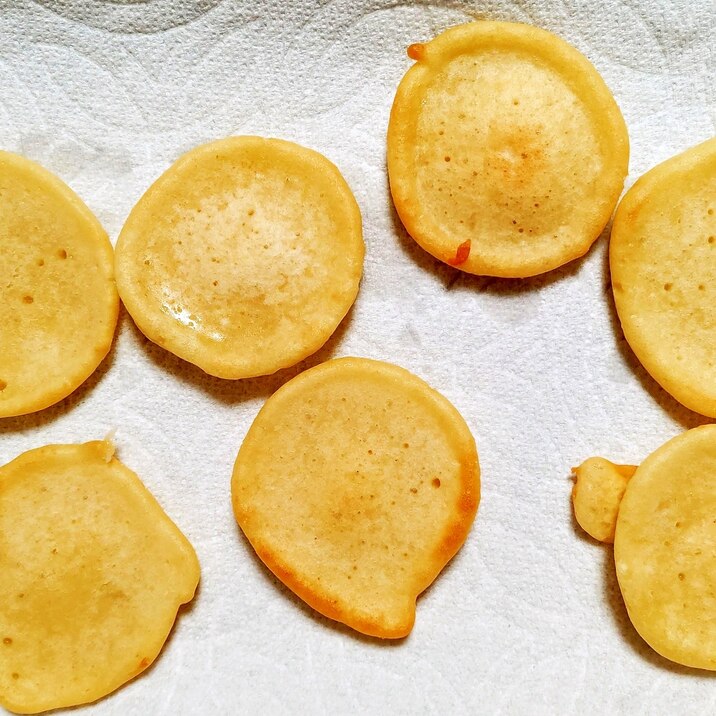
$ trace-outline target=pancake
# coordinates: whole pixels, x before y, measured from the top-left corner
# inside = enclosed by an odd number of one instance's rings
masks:
[[[471,274],[519,278],[546,272],[585,254],[609,221],[628,173],[629,142],[625,123],[612,94],[593,65],[573,47],[551,33],[523,24],[481,21],[453,27],[426,44],[411,45],[407,54],[416,61],[400,82],[390,116],[387,151],[390,186],[396,210],[404,226],[417,243],[438,259]]]
[[[465,541],[479,503],[479,470],[475,443],[462,417],[447,400],[411,373],[387,363],[357,358],[335,359],[300,374],[269,398],[253,423],[238,453],[232,480],[233,507],[238,523],[260,558],[278,578],[314,609],[363,633],[384,638],[400,638],[410,633],[414,622],[417,596],[428,587]]]
[[[287,141],[254,137],[233,137],[197,147],[179,159],[148,190],[133,209],[122,230],[116,248],[116,272],[120,296],[139,328],[149,339],[214,376],[237,379],[269,374],[297,363],[321,347],[343,319],[356,298],[362,272],[364,249],[360,211],[353,195],[337,168],[322,155]]]
[[[716,671],[716,424],[690,430],[671,440],[651,454],[638,468],[628,484],[619,510],[614,543],[614,555],[618,581],[631,621],[644,640],[661,655],[679,664]]]
[[[642,176],[625,195],[616,212],[610,242],[611,280],[616,307],[624,334],[633,351],[649,373],[664,389],[685,406],[707,416],[716,417],[716,137],[662,163]]]
[[[179,606],[192,600],[199,580],[199,566],[193,548],[136,476],[113,456],[114,448],[107,440],[77,445],[52,445],[28,451],[0,469],[0,705],[17,713],[31,713],[92,702],[112,692],[147,668],[155,660],[173,626]]]
[[[27,414],[43,409],[67,397],[91,375],[109,352],[118,320],[119,300],[114,280],[112,245],[99,222],[74,192],[59,179],[38,165],[18,155],[0,151],[0,332],[0,418]]]

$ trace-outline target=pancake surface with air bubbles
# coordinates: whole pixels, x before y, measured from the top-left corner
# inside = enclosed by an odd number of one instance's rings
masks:
[[[97,219],[73,191],[59,179],[35,163],[15,154],[0,151],[0,418],[25,414],[44,409],[68,396],[93,373],[110,349],[118,317],[119,300],[114,280],[112,245]]]
[[[267,401],[251,427],[237,457],[232,482],[233,507],[239,524],[260,558],[279,579],[316,610],[363,633],[384,638],[398,638],[409,634],[414,622],[417,596],[432,582],[464,542],[474,518],[480,495],[479,468],[474,440],[462,417],[446,399],[408,371],[393,365],[366,359],[335,359],[304,372],[286,384]]]
[[[629,150],[627,130],[619,108],[601,76],[583,55],[555,35],[527,25],[496,22],[476,22],[451,28],[428,43],[410,46],[409,54],[416,62],[401,80],[393,105],[388,133],[388,167],[393,201],[406,230],[422,247],[439,259],[469,273],[506,277],[525,277],[551,270],[586,253],[606,225],[620,195],[627,172]]]
[[[322,347],[354,303],[362,274],[364,248],[360,210],[340,171],[323,155],[287,141],[255,137],[234,137],[199,146],[183,156],[151,186],[133,209],[122,230],[117,245],[116,269],[120,295],[137,325],[148,338],[210,374],[231,380],[263,375],[291,366]]]
[[[615,303],[624,334],[631,348],[652,377],[668,392],[689,409],[716,418],[716,137],[658,165],[641,177],[625,195],[616,212],[610,243],[610,269]]]

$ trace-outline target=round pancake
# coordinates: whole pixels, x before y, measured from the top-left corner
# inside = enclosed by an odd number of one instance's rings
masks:
[[[238,523],[263,562],[283,582],[314,609],[361,632],[385,639],[407,636],[414,624],[416,599],[463,544],[475,516],[479,499],[479,470],[475,443],[464,420],[449,402],[417,377],[394,365],[366,359],[346,358],[329,361],[300,374],[269,398],[255,420],[238,453],[232,480],[233,506]]]
[[[0,469],[0,705],[18,713],[31,713],[91,702],[111,692],[147,668],[157,656],[170,631],[180,605],[192,599],[199,580],[199,565],[192,547],[132,471],[113,457],[114,449],[109,442],[101,441],[78,445],[53,445],[31,450]]]
[[[607,223],[619,197],[628,168],[629,145],[626,126],[616,102],[598,72],[582,54],[555,35],[528,25],[498,22],[474,22],[449,29],[430,42],[411,46],[407,54],[416,61],[399,84],[391,114],[388,135],[388,169],[394,205],[408,233],[427,251],[440,260],[469,273],[505,277],[525,277],[548,271],[585,254]]]
[[[687,666],[716,671],[716,424],[690,430],[671,440],[650,455],[638,468],[628,484],[619,510],[614,545],[616,570],[621,591],[631,620],[638,632],[658,653],[671,660]]]
[[[17,155],[0,150],[0,418],[35,412],[56,403],[70,394],[91,375],[109,351],[118,319],[119,300],[114,281],[112,245],[99,222],[74,192],[59,179],[35,163]]]
[[[616,307],[626,339],[634,352],[651,376],[669,393],[689,409],[716,418],[716,137],[662,163],[642,176],[625,195],[616,212],[610,242],[611,280]]]
[[[141,331],[154,342],[212,375],[233,379],[263,375],[293,365],[321,347],[342,320],[356,298],[362,271],[364,247],[360,212],[352,193],[337,168],[320,154],[286,141],[253,137],[234,137],[205,144],[184,155],[152,185],[133,209],[121,233],[116,248],[117,283],[123,301]]]

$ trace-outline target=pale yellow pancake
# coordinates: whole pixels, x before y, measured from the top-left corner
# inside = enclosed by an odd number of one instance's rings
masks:
[[[46,408],[69,395],[93,373],[110,349],[118,317],[119,301],[114,281],[112,245],[99,222],[74,192],[59,179],[35,163],[15,154],[0,151],[0,418],[25,414]]]
[[[638,468],[628,484],[619,510],[614,545],[617,577],[631,621],[641,636],[661,655],[680,664],[716,671],[716,424],[690,430],[671,440],[651,454]]]
[[[179,606],[192,600],[199,580],[199,566],[193,548],[133,472],[113,457],[114,448],[107,440],[79,445],[54,445],[31,450],[0,469],[0,705],[16,713],[30,713],[91,702],[110,693],[147,668],[157,656],[174,623]]]
[[[628,169],[629,144],[626,126],[612,94],[593,65],[577,50],[553,34],[528,25],[485,21],[452,27],[428,43],[410,46],[408,53],[416,61],[400,82],[392,109],[388,133],[388,167],[391,190],[397,212],[410,235],[433,256],[468,273],[505,277],[525,277],[548,271],[585,254],[606,225],[619,198]]]
[[[232,484],[233,507],[239,524],[264,564],[312,608],[361,632],[385,639],[407,636],[414,624],[416,599],[463,544],[473,521],[479,500],[479,468],[474,440],[462,417],[447,400],[414,375],[391,364],[359,358],[336,359],[306,371],[286,384],[266,402],[244,440],[235,463]]]
[[[116,248],[117,282],[122,299],[141,331],[154,342],[213,375],[233,379],[264,375],[294,364],[319,349],[337,327],[356,298],[362,271],[364,251],[360,210],[340,171],[322,155],[287,141],[254,137],[234,137],[205,144],[184,155],[152,185],[133,209],[122,230]]]
[[[611,278],[616,307],[626,339],[634,352],[646,369],[663,388],[689,409],[716,418],[716,137],[662,163],[645,174],[625,195],[616,212],[610,242]]]
[[[637,468],[632,465],[618,465],[599,457],[594,457],[586,460],[579,466],[573,469],[576,478],[572,493],[572,499],[575,518],[582,529],[595,539],[607,543],[613,543],[619,508],[628,481]]]

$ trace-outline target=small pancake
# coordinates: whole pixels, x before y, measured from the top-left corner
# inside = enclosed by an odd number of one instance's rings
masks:
[[[707,425],[688,431],[671,440],[651,454],[638,468],[628,484],[619,510],[614,545],[617,577],[630,618],[639,633],[653,649],[670,660],[688,666],[716,671],[716,425]]]
[[[479,469],[474,441],[464,420],[450,403],[416,376],[394,365],[366,359],[348,358],[333,360],[306,371],[287,383],[266,402],[244,440],[235,464],[232,483],[233,506],[238,523],[263,562],[283,582],[314,609],[361,632],[385,639],[407,636],[414,624],[416,599],[463,544],[475,516],[479,499]]]
[[[286,141],[253,137],[234,137],[199,146],[182,157],[152,185],[133,209],[121,233],[116,248],[117,282],[122,299],[141,331],[154,342],[212,375],[233,379],[263,375],[293,365],[321,347],[347,313],[356,297],[362,272],[364,249],[360,211],[352,193],[337,168],[321,154]]]
[[[32,713],[91,702],[108,694],[146,669],[155,660],[173,625],[179,606],[193,598],[199,579],[199,566],[193,548],[133,472],[113,457],[114,448],[107,440],[77,445],[52,445],[27,452],[0,469],[0,705],[18,713]]]
[[[619,197],[628,168],[629,143],[626,126],[616,102],[598,72],[584,56],[557,36],[529,25],[499,22],[474,22],[449,29],[430,42],[411,46],[407,54],[416,61],[401,81],[393,104],[388,133],[388,168],[394,205],[408,233],[431,255],[468,273],[505,277],[525,277],[545,272],[585,254],[607,223]]]
[[[113,255],[110,241],[96,218],[74,192],[59,179],[35,163],[17,155],[0,150],[0,418],[21,415],[44,409],[68,396],[93,373],[110,349],[118,317],[119,299],[113,278]]]
[[[616,212],[610,242],[611,278],[616,307],[626,339],[634,352],[651,376],[670,394],[689,409],[716,418],[716,137],[662,163],[642,176],[625,195]]]
[[[608,543],[613,543],[619,508],[628,481],[635,471],[637,466],[615,464],[603,458],[594,457],[586,460],[580,466],[573,468],[576,478],[572,493],[572,500],[575,517],[581,528],[596,540]]]

